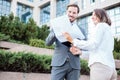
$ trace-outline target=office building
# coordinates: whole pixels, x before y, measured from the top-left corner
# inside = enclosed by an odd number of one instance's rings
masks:
[[[66,10],[66,6],[70,3],[75,3],[79,5],[80,9],[80,11],[78,19],[78,24],[83,27],[86,28],[89,26],[90,26],[91,22],[90,20],[93,9],[98,8],[105,8],[108,13],[112,21],[112,31],[114,36],[119,36],[120,34],[120,0],[0,0],[0,15],[9,15],[11,12],[15,14],[14,15],[19,17],[22,21],[26,22],[30,19],[28,18],[33,18],[36,23],[40,26],[46,24],[48,24],[50,20],[58,17],[64,15]]]

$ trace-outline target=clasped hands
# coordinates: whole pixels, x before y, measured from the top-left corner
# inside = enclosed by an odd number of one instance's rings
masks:
[[[70,48],[70,52],[74,55],[81,55],[82,53],[82,51],[80,49],[73,45],[73,39],[72,38],[70,34],[66,32],[64,32],[63,35],[67,40],[68,41],[71,43],[72,43],[72,46]]]

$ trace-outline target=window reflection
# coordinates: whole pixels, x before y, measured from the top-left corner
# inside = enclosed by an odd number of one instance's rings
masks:
[[[3,15],[4,16],[5,15],[9,15],[10,13],[11,2],[8,0],[0,0],[0,16]]]
[[[50,3],[48,3],[48,4],[42,7],[40,13],[40,23],[43,24],[47,23],[50,19]]]
[[[33,2],[35,0],[29,0],[27,1]]]
[[[57,17],[62,15],[65,14],[67,5],[69,4],[69,0],[57,0],[56,7],[56,15]]]
[[[32,12],[32,8],[28,6],[18,3],[17,11],[17,15],[20,19],[21,21],[25,22],[25,23],[29,21],[29,18],[31,18],[33,13]]]
[[[109,15],[112,21],[112,26],[113,28],[112,29],[114,30],[111,30],[115,32],[113,34],[115,35],[120,34],[120,7],[115,7],[117,8],[114,8],[107,10],[110,14]]]

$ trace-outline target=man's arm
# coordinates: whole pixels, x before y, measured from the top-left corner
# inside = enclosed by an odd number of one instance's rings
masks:
[[[47,38],[46,39],[46,45],[49,46],[53,44],[56,39],[55,35],[53,31],[54,30],[51,30]]]

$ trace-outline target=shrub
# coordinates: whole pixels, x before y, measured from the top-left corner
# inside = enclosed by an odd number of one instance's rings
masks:
[[[2,40],[6,41],[10,39],[10,36],[0,33],[0,41],[4,41]]]
[[[114,40],[114,51],[116,52],[120,52],[120,40],[116,38]]]
[[[28,23],[24,23],[20,21],[19,17],[15,17],[13,16],[15,15],[11,14],[7,16],[0,16],[0,33],[10,36],[11,39],[14,40],[21,41],[28,44],[30,39],[32,38],[34,38],[32,39],[37,38],[38,34],[38,27],[34,21],[33,19],[29,19]]]
[[[80,64],[81,62],[81,72],[80,70],[81,74],[84,74],[89,75],[90,69],[89,71],[88,62],[85,60],[81,59]]]
[[[23,52],[13,53],[6,51],[0,50],[0,70],[3,71],[7,71],[22,72],[30,72],[45,73],[50,73],[51,69],[51,65],[50,67],[52,56],[46,55],[41,55],[29,53]],[[81,60],[81,74],[89,74],[89,69],[87,65],[87,61],[83,60]]]
[[[30,18],[28,23],[26,25],[24,36],[25,42],[28,43],[29,43],[30,38],[31,39],[33,39],[37,38],[38,33],[38,29],[37,31],[38,27],[34,21],[34,20]]]
[[[49,33],[49,27],[46,25],[44,25],[38,29],[38,39],[45,40]]]
[[[119,59],[120,61],[120,52],[115,52],[114,50],[113,54],[115,59]]]
[[[50,46],[46,46],[45,43],[46,42],[40,39],[30,39],[30,44],[29,45],[31,46],[43,48],[53,49],[54,47],[54,45]]]
[[[50,65],[49,65],[51,61],[51,56],[39,55],[30,53],[20,52],[16,53],[12,53],[7,51],[0,50],[0,70],[3,71],[7,71],[22,72],[44,72],[44,73],[48,72],[46,73],[50,72]]]
[[[120,69],[117,70],[118,75],[120,75]]]
[[[45,42],[43,40],[39,39],[40,40],[36,39],[32,39],[31,38],[30,43],[29,45],[42,48],[45,48]]]

